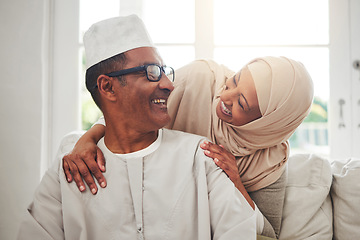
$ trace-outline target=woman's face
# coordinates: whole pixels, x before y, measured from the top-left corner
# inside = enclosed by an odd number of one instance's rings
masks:
[[[232,77],[226,80],[226,86],[225,90],[221,93],[219,102],[216,109],[217,116],[223,121],[236,126],[241,126],[246,124],[261,117],[262,116],[260,110],[258,102],[257,95],[254,82],[251,74],[247,67],[242,69],[242,70]]]

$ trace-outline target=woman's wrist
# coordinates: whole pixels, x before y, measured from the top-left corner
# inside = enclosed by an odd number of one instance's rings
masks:
[[[239,178],[237,178],[234,182],[235,187],[241,192],[244,197],[248,202],[253,209],[255,209],[255,205],[253,201],[248,193],[245,188],[241,180],[240,175]]]
[[[88,130],[88,132],[84,134],[85,140],[87,140],[95,143],[95,144],[104,136],[105,132],[105,126],[104,126],[100,124],[97,124],[92,127],[92,128]]]

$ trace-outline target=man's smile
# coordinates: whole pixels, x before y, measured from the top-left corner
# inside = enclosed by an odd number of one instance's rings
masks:
[[[160,98],[155,98],[157,99],[152,99],[151,102],[155,104],[166,104],[167,100],[166,102],[166,99]]]

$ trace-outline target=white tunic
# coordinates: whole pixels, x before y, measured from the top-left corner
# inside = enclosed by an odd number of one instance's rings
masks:
[[[101,239],[144,239],[149,240],[170,239],[197,239],[201,240],[212,239],[256,239],[255,213],[243,196],[235,187],[221,169],[216,166],[210,158],[206,157],[199,145],[205,139],[199,136],[171,130],[164,129],[159,131],[159,137],[155,142],[145,149],[127,154],[114,154],[108,150],[104,143],[103,139],[99,141],[98,145],[103,152],[107,163],[107,169],[104,175],[107,180],[107,187],[103,189],[99,187],[98,193],[94,197],[88,189],[83,193],[79,192],[75,183],[67,183],[61,165],[60,156],[54,168],[48,170],[38,188],[33,201],[20,228],[18,239],[72,239],[76,240]]]

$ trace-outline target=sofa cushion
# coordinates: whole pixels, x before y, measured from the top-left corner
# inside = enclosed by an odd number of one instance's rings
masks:
[[[360,159],[351,158],[345,161],[335,161],[331,164],[333,175],[333,181],[331,189],[331,195],[333,203],[334,225],[334,239],[359,239],[360,233]]]
[[[290,157],[288,161],[288,181],[286,189],[282,223],[280,234],[280,239],[332,239],[332,208],[331,199],[329,194],[332,178],[330,162],[324,158],[311,154],[297,154]]]

